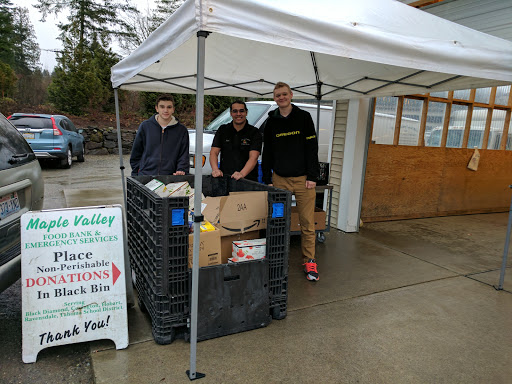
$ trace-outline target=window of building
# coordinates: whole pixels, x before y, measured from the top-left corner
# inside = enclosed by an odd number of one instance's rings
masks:
[[[498,150],[512,150],[512,138],[511,115],[512,105],[511,86],[502,86],[485,88],[462,90],[447,92],[438,92],[427,94],[376,98],[372,132],[372,142],[376,144],[461,148],[480,148]]]

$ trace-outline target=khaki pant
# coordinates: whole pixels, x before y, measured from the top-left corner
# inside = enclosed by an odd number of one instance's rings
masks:
[[[301,244],[302,252],[305,262],[308,259],[315,259],[315,250],[316,240],[314,214],[316,197],[316,189],[306,189],[306,176],[290,177],[282,177],[274,173],[272,178],[274,187],[287,190],[294,194],[298,211],[301,230]]]

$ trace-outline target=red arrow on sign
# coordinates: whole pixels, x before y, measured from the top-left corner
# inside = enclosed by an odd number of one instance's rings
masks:
[[[121,271],[116,267],[114,263],[112,263],[113,282],[113,284],[114,286],[117,280],[121,274]]]

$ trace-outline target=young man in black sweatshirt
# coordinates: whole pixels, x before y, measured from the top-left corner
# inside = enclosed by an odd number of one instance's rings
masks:
[[[285,83],[279,82],[274,87],[273,96],[279,108],[270,112],[264,130],[264,145],[262,159],[263,181],[278,188],[289,190],[295,195],[301,229],[301,244],[306,276],[308,280],[315,281],[319,280],[315,254],[315,229],[314,214],[316,195],[315,187],[319,176],[318,143],[311,114],[290,103],[293,96],[290,86]]]

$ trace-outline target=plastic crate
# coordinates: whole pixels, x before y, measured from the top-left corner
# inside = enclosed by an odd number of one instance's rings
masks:
[[[268,285],[268,260],[262,259],[247,262],[223,264],[199,269],[199,283],[197,340],[199,341],[250,330],[266,326],[270,323]]]
[[[162,176],[147,176],[129,177],[127,183],[127,214],[128,244],[131,266],[136,276],[136,284],[142,308],[146,308],[151,316],[153,335],[157,343],[168,344],[178,337],[187,336],[183,329],[189,317],[190,297],[188,266],[188,229],[187,214],[189,199],[185,197],[161,198],[144,186],[155,177],[164,183],[187,181],[194,188],[194,176]],[[202,184],[204,196],[223,196],[235,191],[268,191],[268,216],[266,234],[267,243],[268,277],[269,314],[275,319],[283,319],[287,312],[288,264],[291,193],[251,181],[203,176]],[[171,225],[171,216],[182,209],[183,225]]]
[[[136,276],[136,286],[141,307],[147,309],[151,317],[153,335],[156,342],[162,344],[167,344],[174,341],[176,332],[176,328],[186,327],[189,312],[188,263],[186,256],[188,252],[188,198],[184,197],[168,199],[162,199],[143,185],[154,178],[142,176],[135,178],[127,178],[127,212],[128,246],[131,266]],[[171,218],[174,213],[182,216],[182,225],[171,225]]]
[[[247,180],[239,181],[230,178],[224,179],[228,193],[232,191],[268,191],[268,212],[266,234],[266,257],[269,261],[269,279],[270,313],[274,319],[282,319],[286,317],[287,313],[288,279],[288,260],[290,236],[289,228],[291,217],[291,194],[290,192]]]

